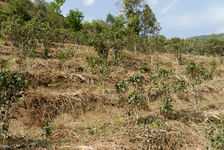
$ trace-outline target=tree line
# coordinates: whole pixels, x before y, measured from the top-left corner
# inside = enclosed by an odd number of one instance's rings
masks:
[[[183,39],[176,37],[168,39],[164,36],[159,34],[161,27],[149,5],[143,0],[122,0],[122,9],[120,15],[114,16],[109,13],[106,18],[106,20],[93,20],[90,22],[84,20],[84,14],[77,9],[75,10],[70,10],[68,14],[63,17],[61,9],[66,0],[57,0],[48,3],[44,0],[3,0],[7,3],[6,7],[1,7],[0,10],[1,31],[0,36],[5,39],[12,42],[14,46],[18,47],[22,56],[37,56],[36,50],[39,43],[44,46],[42,57],[49,58],[48,54],[50,50],[55,43],[60,43],[63,47],[65,42],[68,42],[82,45],[93,46],[100,58],[107,61],[109,50],[113,51],[115,61],[117,62],[123,49],[129,50],[135,52],[141,52],[148,53],[152,55],[151,63],[153,63],[153,55],[155,52],[162,53],[174,53],[176,56],[179,63],[181,64],[181,54],[210,55],[224,55],[224,40],[220,39],[209,39],[202,43],[199,39],[195,38],[187,39]]]

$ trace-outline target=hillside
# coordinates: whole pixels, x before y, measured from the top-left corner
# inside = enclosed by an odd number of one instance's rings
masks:
[[[224,33],[219,33],[221,34],[214,34],[208,35],[204,35],[192,37],[193,38],[199,39],[201,42],[204,42],[209,39],[224,39]]]
[[[155,54],[154,59],[154,66],[150,65],[150,55],[125,51],[123,58],[119,64],[112,64],[105,68],[93,68],[88,64],[87,57],[96,55],[91,47],[80,46],[73,44],[65,44],[66,47],[70,47],[74,53],[73,57],[62,64],[55,55],[64,48],[59,45],[52,49],[48,55],[52,57],[48,59],[38,58],[31,58],[19,59],[18,50],[10,44],[2,41],[0,44],[0,62],[1,66],[6,66],[12,70],[20,72],[28,79],[31,79],[31,84],[22,99],[19,100],[17,118],[10,121],[9,134],[11,138],[11,146],[17,143],[17,148],[26,149],[67,149],[118,150],[151,149],[190,149],[194,150],[203,149],[210,143],[206,135],[209,127],[213,127],[220,122],[224,115],[224,64],[220,57],[214,57],[183,55],[184,65],[178,65],[174,55],[170,54]],[[132,105],[124,101],[119,100],[115,90],[115,84],[120,82],[125,79],[135,76],[140,76],[144,81],[141,86],[141,93],[150,95],[149,90],[152,83],[149,75],[157,68],[171,69],[176,76],[186,79],[185,70],[189,61],[194,61],[211,69],[215,61],[217,66],[212,80],[205,81],[199,88],[199,100],[198,109],[194,110],[194,105],[192,92],[190,88],[184,92],[176,93],[171,93],[171,102],[173,106],[173,110],[170,116],[166,117],[161,113],[160,108],[163,102],[155,97],[160,97],[161,92],[154,90],[154,99],[146,98],[146,107],[137,111],[138,116],[132,115],[133,112]],[[44,130],[47,121],[52,128],[52,134],[46,138]],[[112,54],[110,54],[108,59],[112,58]]]

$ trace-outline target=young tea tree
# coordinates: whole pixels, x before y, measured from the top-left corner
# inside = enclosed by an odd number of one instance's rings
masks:
[[[205,81],[211,79],[212,79],[212,73],[206,68],[200,65],[198,65],[194,62],[190,62],[187,66],[186,70],[186,74],[187,74],[190,80],[190,85],[191,85],[193,89],[194,97],[195,109],[197,109],[198,105],[198,99],[199,95],[198,97],[199,92],[198,89],[201,84]]]
[[[4,144],[7,144],[7,135],[9,126],[9,122],[12,116],[15,111],[15,103],[18,102],[19,98],[23,95],[25,91],[28,86],[29,81],[24,79],[24,77],[19,73],[14,73],[6,69],[2,68],[0,68],[0,106],[1,110],[0,117],[2,125],[2,134],[4,142]]]
[[[123,51],[125,43],[124,41],[124,37],[126,34],[125,29],[121,28],[111,27],[112,28],[108,31],[108,35],[109,45],[113,50],[114,55],[114,59],[115,63],[119,63],[118,62],[121,57],[122,49]]]
[[[3,36],[3,38],[10,41],[15,47],[19,47],[20,41],[21,41],[22,33],[21,33],[24,22],[19,16],[10,16],[12,17],[8,17],[7,20],[1,23],[1,31],[0,31]]]
[[[57,55],[57,57],[60,61],[59,66],[60,70],[61,70],[64,63],[70,59],[72,59],[72,58],[74,55],[74,51],[69,47],[65,47],[64,49],[60,51]]]
[[[155,64],[154,63],[154,56],[155,52],[163,52],[165,51],[164,48],[165,43],[166,39],[164,36],[160,35],[154,35],[150,37],[149,40],[149,48],[151,52],[151,65]]]
[[[173,38],[171,38],[168,42],[168,47],[170,48],[171,52],[175,53],[177,60],[179,65],[182,65],[183,64],[182,57],[183,46],[184,44],[183,40],[177,37]]]
[[[147,107],[146,104],[146,96],[143,90],[143,80],[144,80],[143,76],[139,75],[134,75],[120,82],[115,84],[115,89],[119,99],[119,105],[124,104],[122,105],[129,104],[127,105],[131,107],[131,112],[133,113],[137,120],[138,120],[139,116],[139,112],[137,111],[141,108],[145,108],[144,109]]]
[[[40,39],[39,37],[40,43],[43,43],[44,47],[44,57],[47,58],[49,57],[48,54],[50,50],[50,49],[53,45],[53,43],[55,40],[56,35],[55,34],[55,30],[54,28],[50,26],[50,24],[46,22],[47,23],[42,23],[41,26],[40,33],[41,31],[40,35]]]
[[[172,101],[172,93],[177,93],[186,89],[187,85],[185,81],[185,80],[176,77],[172,71],[173,70],[162,69],[164,68],[159,68],[155,70],[154,70],[150,73],[150,77],[151,79],[152,85],[149,90],[149,98],[152,100],[156,98],[152,93],[157,92],[159,97],[162,101],[163,103],[161,107],[160,108],[160,113],[166,118],[172,117],[172,115],[173,107],[171,103]]]

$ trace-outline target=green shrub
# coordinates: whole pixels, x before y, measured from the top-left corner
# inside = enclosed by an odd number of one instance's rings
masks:
[[[137,121],[139,116],[138,114],[138,110],[142,108],[145,109],[146,109],[146,95],[143,91],[142,85],[144,80],[143,76],[137,74],[137,75],[130,76],[130,77],[122,81],[115,84],[115,90],[118,95],[119,100],[118,101],[118,106],[121,106],[127,104],[130,106],[131,110],[131,111],[135,116],[137,119]],[[128,113],[130,113],[129,111]]]
[[[5,39],[10,41],[12,42],[14,46],[19,47],[20,42],[21,44],[22,31],[21,33],[22,29],[23,25],[24,25],[24,21],[18,16],[10,16],[12,17],[8,17],[6,21],[2,22],[1,27],[1,33]]]
[[[178,78],[177,78],[171,70],[160,68],[156,68],[158,69],[153,70],[149,75],[151,79],[152,84],[149,90],[149,99],[152,100],[156,98],[158,98],[163,102],[161,107],[160,108],[160,112],[165,118],[169,118],[172,117],[173,107],[171,103],[172,100],[171,93],[177,93],[181,91],[184,91],[187,87],[187,85],[184,79]],[[155,97],[154,92],[155,94],[155,90],[158,94],[159,92],[158,97]]]
[[[11,119],[12,115],[15,110],[15,104],[24,93],[27,87],[28,87],[29,81],[24,79],[23,75],[19,73],[14,73],[8,70],[9,69],[0,68],[0,107],[2,108],[1,111],[0,117],[2,124],[2,134],[5,140],[7,139],[7,134],[9,126],[9,120]]]
[[[209,140],[210,140],[210,144],[207,147],[208,150],[223,150],[224,148],[224,119],[222,119],[219,124],[209,127],[209,128],[206,135]]]
[[[190,85],[192,86],[194,93],[194,97],[195,109],[197,109],[198,103],[198,96],[199,92],[198,90],[198,86],[203,83],[203,82],[207,80],[212,79],[212,71],[210,71],[206,68],[201,65],[199,65],[194,62],[190,62],[187,66],[186,71],[186,73],[190,80]]]
[[[69,47],[65,47],[64,49],[60,51],[57,55],[57,57],[60,61],[59,66],[60,64],[60,69],[61,69],[63,64],[67,61],[73,57],[74,57],[74,51]]]

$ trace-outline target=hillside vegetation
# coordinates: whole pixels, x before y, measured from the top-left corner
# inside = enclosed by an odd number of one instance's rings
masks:
[[[0,103],[1,109],[0,118],[1,124],[0,149],[29,149],[102,150],[171,150],[188,149],[192,150],[205,149],[224,149],[224,56],[224,45],[222,40],[211,39],[203,43],[195,39],[181,39],[177,37],[169,39],[158,33],[161,29],[151,8],[142,0],[123,0],[123,14],[116,16],[108,14],[106,20],[94,20],[90,22],[83,22],[84,15],[79,10],[71,10],[67,17],[62,16],[60,8],[66,0],[58,0],[48,3],[43,0],[37,0],[33,2],[29,0],[11,0],[1,3],[2,7],[0,13],[1,26],[0,41]]]
[[[219,33],[221,34],[216,34],[206,35],[196,36],[192,38],[198,39],[202,42],[205,42],[206,40],[213,39],[219,39],[224,40],[224,33]]]

